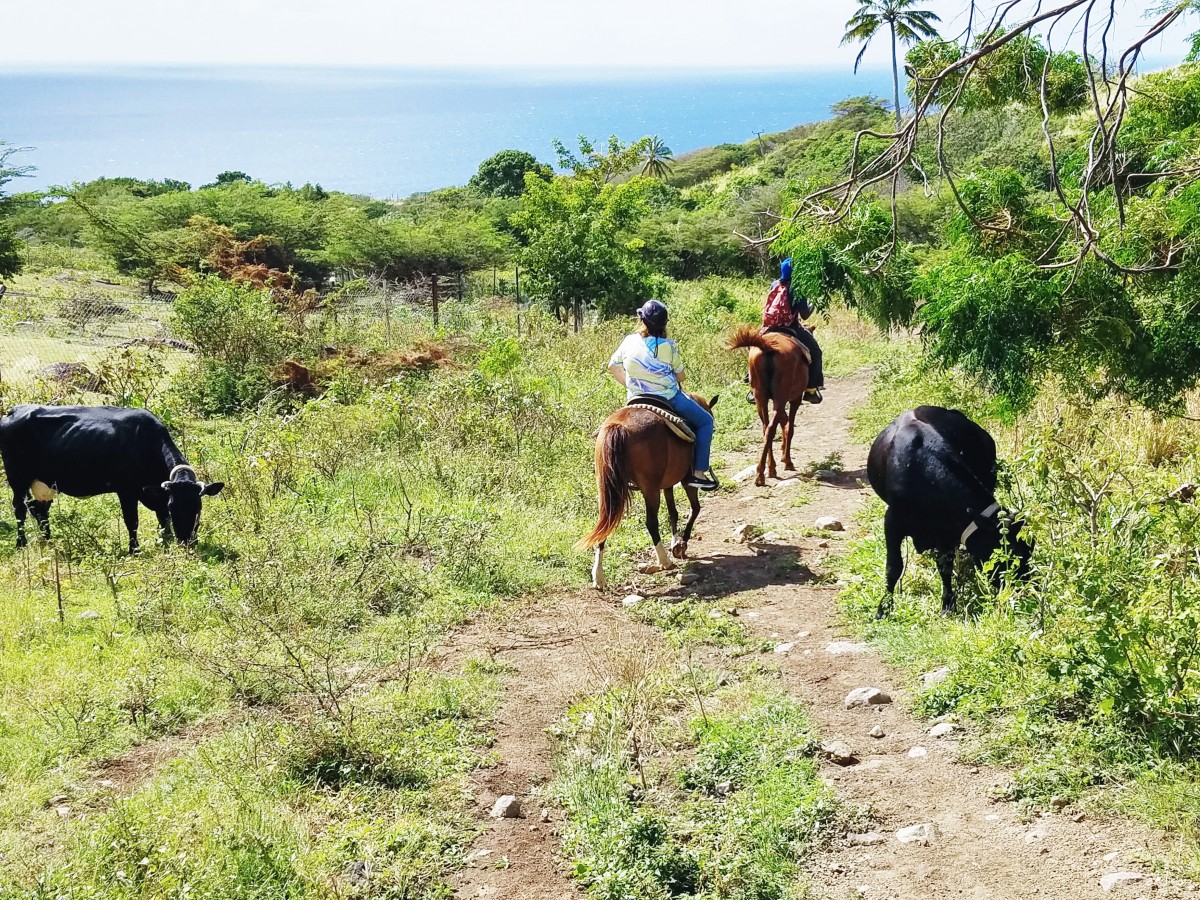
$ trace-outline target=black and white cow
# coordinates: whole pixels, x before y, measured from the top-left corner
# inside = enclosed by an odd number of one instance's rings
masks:
[[[995,443],[989,434],[959,411],[924,405],[900,415],[878,435],[868,454],[867,475],[874,490],[887,504],[884,523],[887,558],[886,569],[887,593],[876,614],[881,617],[890,606],[894,588],[903,571],[902,542],[910,536],[917,551],[934,553],[943,586],[942,605],[944,614],[956,610],[952,582],[954,557],[959,547],[965,550],[979,567],[1004,543],[1018,561],[1017,577],[1026,576],[1033,546],[1018,536],[1023,523],[1013,520],[994,499],[997,480]],[[997,583],[1002,573],[998,568],[993,575]]]
[[[95,406],[48,406],[20,405],[0,421],[0,454],[13,495],[13,506],[17,522],[17,547],[25,546],[25,511],[29,508],[48,540],[50,505],[58,492],[79,498],[106,493],[117,493],[130,539],[130,554],[138,550],[138,501],[156,513],[165,541],[170,540],[172,528],[179,541],[187,545],[195,541],[201,510],[201,497],[218,494],[224,484],[200,482],[160,420],[143,409]]]

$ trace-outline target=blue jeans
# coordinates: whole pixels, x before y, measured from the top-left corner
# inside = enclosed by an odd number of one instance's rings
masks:
[[[694,469],[698,471],[708,471],[710,464],[711,445],[715,424],[713,415],[683,391],[679,391],[675,396],[668,401],[671,406],[687,423],[696,435]]]

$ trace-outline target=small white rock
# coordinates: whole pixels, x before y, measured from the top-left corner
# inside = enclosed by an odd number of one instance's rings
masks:
[[[920,676],[920,680],[923,688],[927,690],[940,684],[946,680],[950,674],[950,669],[947,667],[942,667],[925,673]]]
[[[513,795],[504,795],[497,799],[490,813],[491,817],[496,818],[521,818],[521,804],[519,799]]]
[[[750,523],[744,523],[735,528],[732,537],[733,541],[737,543],[744,543],[752,539],[758,531],[757,527]]]
[[[701,578],[700,574],[693,572],[683,572],[678,575],[677,579],[680,584],[684,586],[690,585],[698,582]]]
[[[760,542],[769,543],[774,543],[781,540],[781,535],[777,532],[773,531],[769,531],[760,538]]]
[[[101,618],[101,614],[94,610],[86,610],[78,614],[78,620],[84,621],[95,620]]]
[[[1113,862],[1117,860],[1120,855],[1120,851],[1114,851],[1104,855],[1103,860],[1105,862]]]
[[[892,703],[892,699],[886,692],[874,687],[862,687],[852,690],[845,699],[845,707],[849,709],[859,707],[875,706],[888,704]]]
[[[936,833],[934,827],[931,823],[922,823],[900,829],[895,833],[898,840],[903,844],[917,843],[923,845],[927,845],[931,843]]]
[[[816,518],[815,527],[822,530],[833,531],[839,532],[844,530],[844,525],[840,520],[832,516],[824,516]]]
[[[733,481],[740,483],[756,476],[757,472],[757,465],[750,465],[733,476]]]
[[[922,758],[928,755],[928,751],[924,747],[916,746],[911,748],[908,754],[909,758]]]
[[[870,648],[866,645],[861,643],[845,641],[835,641],[827,646],[826,652],[832,655],[854,655],[869,652]]]
[[[1139,882],[1147,877],[1139,873],[1129,872],[1108,873],[1100,878],[1100,887],[1106,892],[1111,892],[1114,888],[1128,884]]]
[[[868,735],[873,738],[880,739],[886,736],[882,725],[876,724],[869,730]]]
[[[857,762],[854,752],[850,746],[843,741],[834,741],[820,742],[819,749],[821,754],[835,764],[845,766],[851,765]]]
[[[792,642],[781,642],[775,646],[774,653],[779,654],[788,654],[796,645]]]
[[[643,602],[646,598],[644,596],[636,594],[631,594],[626,596],[622,600],[622,605],[626,607],[631,607]]]
[[[950,734],[957,730],[958,726],[950,722],[943,722],[933,726],[929,731],[930,736],[936,738],[940,738]]]

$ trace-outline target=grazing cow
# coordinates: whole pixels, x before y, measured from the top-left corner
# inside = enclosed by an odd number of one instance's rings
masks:
[[[943,584],[942,607],[944,615],[956,610],[952,585],[953,565],[956,551],[963,547],[979,567],[1005,542],[1019,562],[1017,576],[1026,576],[1033,545],[1018,537],[1023,523],[1013,520],[995,501],[996,473],[996,448],[989,434],[959,411],[926,405],[899,415],[878,435],[869,452],[867,474],[874,491],[888,504],[884,522],[887,557],[886,569],[887,593],[879,606],[876,617],[882,617],[891,604],[894,588],[903,571],[902,544],[905,537],[911,537],[918,552],[933,552]],[[997,584],[1002,573],[998,569],[992,576]]]
[[[50,506],[58,491],[77,498],[116,492],[130,537],[130,554],[138,550],[138,502],[142,502],[157,515],[164,541],[169,541],[173,530],[180,543],[191,544],[195,539],[201,511],[201,497],[218,494],[224,484],[200,482],[159,419],[143,409],[95,406],[48,406],[20,405],[0,421],[0,453],[13,494],[13,506],[17,521],[17,547],[25,546],[25,511],[29,508],[48,540]]]

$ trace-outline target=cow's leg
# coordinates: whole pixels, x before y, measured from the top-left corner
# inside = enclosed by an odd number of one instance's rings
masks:
[[[682,558],[686,557],[687,548],[692,532],[693,527],[700,511],[699,489],[685,486],[685,492],[689,501],[690,511],[688,519],[685,524],[679,546],[680,550],[678,556]]]
[[[660,490],[643,493],[646,504],[646,526],[653,544],[659,566],[664,569],[673,568],[673,564],[667,552],[662,543],[659,520]]]
[[[139,548],[138,541],[138,526],[139,522],[138,505],[139,500],[137,494],[118,493],[123,519],[129,533],[129,551],[131,555],[137,553]]]
[[[670,545],[670,555],[675,558],[682,558],[683,554],[679,552],[680,543],[678,524],[679,517],[674,492],[674,486],[665,489],[663,493],[667,509],[668,522],[672,538]]]
[[[935,550],[936,565],[942,580],[942,615],[952,615],[956,610],[956,603],[953,591],[953,581],[956,550]]]
[[[48,542],[51,536],[49,520],[49,513],[52,502],[48,500],[42,501],[34,500],[30,500],[28,504],[29,510],[33,516],[39,527],[44,539]]]
[[[884,532],[886,552],[886,592],[877,609],[876,619],[883,618],[892,607],[895,588],[903,572],[904,566],[902,551],[904,536],[896,517],[891,508],[887,508],[884,518]]]
[[[602,541],[596,546],[592,571],[592,583],[594,588],[601,591],[605,590],[607,585],[603,570],[603,564],[605,548],[605,542]]]
[[[16,546],[19,549],[27,545],[27,541],[25,530],[25,523],[27,512],[26,498],[28,491],[27,485],[24,489],[13,486],[13,508],[16,520],[17,538]]]

